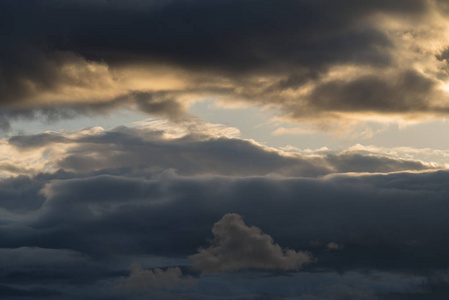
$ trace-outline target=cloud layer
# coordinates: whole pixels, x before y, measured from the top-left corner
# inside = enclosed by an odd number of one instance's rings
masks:
[[[1,172],[6,175],[25,175],[33,173],[62,171],[77,174],[103,174],[152,177],[170,170],[181,175],[205,175],[209,174],[222,175],[243,176],[275,174],[285,176],[317,177],[333,173],[359,172],[382,173],[410,170],[420,171],[444,168],[444,164],[433,164],[392,155],[386,156],[375,149],[369,151],[362,147],[338,153],[318,151],[313,152],[284,151],[264,146],[254,141],[239,138],[237,129],[218,125],[195,122],[180,123],[174,126],[159,121],[149,121],[140,127],[120,127],[106,131],[99,127],[73,132],[50,132],[34,135],[17,135],[1,141],[0,150],[5,159],[0,165]]]
[[[47,177],[42,175],[27,181],[19,177],[1,181],[18,195],[30,181],[45,184],[44,192],[34,191],[34,201],[16,204],[26,208],[19,210],[4,206],[0,211],[2,218],[0,247],[4,257],[16,257],[21,259],[4,260],[0,283],[10,287],[25,289],[39,286],[56,294],[61,293],[73,298],[72,290],[64,288],[73,284],[83,284],[83,292],[96,294],[111,291],[121,277],[145,278],[142,282],[153,288],[168,286],[168,282],[181,283],[183,279],[176,268],[180,268],[184,276],[195,275],[181,265],[187,262],[172,262],[195,254],[208,238],[216,238],[214,243],[193,256],[194,266],[205,272],[230,271],[242,269],[272,269],[277,272],[302,267],[303,272],[309,276],[319,271],[348,273],[374,269],[379,271],[407,277],[436,275],[448,269],[447,260],[447,187],[448,172],[442,171],[420,174],[400,173],[387,175],[339,176],[317,179],[261,177],[184,177],[170,175],[157,179],[132,178],[121,176],[91,176],[74,179],[61,172]],[[198,277],[198,284],[193,287],[173,285],[169,288],[184,293],[208,293],[204,284],[208,274]],[[303,252],[284,252],[272,240],[289,249],[302,249],[311,252],[316,261],[312,264],[301,265],[311,259]],[[271,235],[263,234],[258,228],[246,226],[237,215],[226,215],[230,210],[242,215],[249,224],[257,224]],[[127,272],[130,263],[142,264],[141,272]],[[146,257],[162,257],[151,264],[145,261]],[[134,293],[126,289],[120,289],[119,294]],[[329,245],[339,245],[338,249],[329,250]],[[105,280],[110,283],[110,289],[101,283]],[[150,271],[160,268],[172,271]],[[248,255],[252,250],[261,255]]]

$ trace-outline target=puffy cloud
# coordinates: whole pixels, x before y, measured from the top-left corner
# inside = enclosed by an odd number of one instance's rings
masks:
[[[333,242],[329,242],[326,246],[327,246],[328,250],[340,250],[344,248],[344,246]]]
[[[144,270],[141,266],[137,264],[133,264],[131,267],[131,272],[128,278],[123,278],[121,283],[117,286],[121,288],[126,288],[141,289],[146,288],[150,285],[156,287],[170,287],[176,284],[188,284],[192,283],[192,277],[182,277],[182,272],[179,267],[169,268],[162,270],[158,268],[151,270]]]
[[[193,268],[205,272],[228,272],[251,269],[260,270],[291,270],[298,271],[305,263],[310,263],[312,259],[309,253],[290,249],[282,249],[279,245],[274,243],[271,236],[262,232],[260,228],[253,226],[247,227],[239,214],[226,214],[221,220],[214,224],[212,231],[214,235],[214,239],[211,246],[207,248],[200,248],[196,254],[189,257],[194,261]]]

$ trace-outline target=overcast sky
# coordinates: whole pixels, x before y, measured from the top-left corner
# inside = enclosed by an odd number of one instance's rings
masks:
[[[449,138],[449,3],[439,0],[1,0],[0,13],[0,298],[15,300],[30,299],[98,299],[343,300],[449,299]]]

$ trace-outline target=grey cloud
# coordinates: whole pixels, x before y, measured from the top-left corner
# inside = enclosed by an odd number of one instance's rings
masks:
[[[120,108],[125,109],[137,109],[146,113],[166,118],[174,122],[181,122],[194,118],[188,113],[183,105],[176,100],[176,96],[169,93],[158,93],[138,91],[134,91],[117,97],[113,97],[106,102],[99,102],[75,103],[58,103],[51,106],[47,105],[39,108],[11,108],[3,109],[0,113],[0,130],[5,131],[11,130],[11,121],[31,120],[35,120],[47,123],[52,123],[67,119],[74,119],[80,116],[84,116],[107,115]]]
[[[368,288],[361,286],[349,286],[340,284],[340,285],[337,284],[324,287],[324,288],[314,295],[307,295],[301,296],[296,299],[301,300],[376,300],[381,299],[373,291]]]
[[[130,276],[122,279],[118,286],[120,288],[124,288],[141,289],[146,288],[150,286],[159,287],[164,287],[168,288],[174,285],[179,284],[191,284],[193,279],[191,277],[185,276],[183,277],[182,271],[179,267],[169,268],[164,270],[157,268],[153,270],[144,270],[139,264],[135,264],[131,266],[131,271]]]
[[[297,154],[283,154],[273,149],[268,149],[252,142],[236,138],[216,137],[210,136],[206,133],[187,133],[183,137],[171,139],[164,139],[164,133],[168,131],[149,128],[140,129],[121,127],[94,135],[86,135],[76,138],[68,138],[62,135],[51,133],[36,135],[12,136],[8,142],[19,149],[38,149],[42,147],[56,147],[61,143],[71,145],[54,163],[59,169],[80,174],[100,174],[140,176],[153,176],[161,173],[168,169],[172,169],[180,175],[198,175],[213,174],[239,176],[266,175],[271,173],[286,176],[293,176],[316,177],[332,173],[351,172],[385,172],[434,169],[434,167],[418,161],[386,157],[378,155],[374,156],[369,153],[345,152],[338,154],[328,154],[317,156],[308,156]]]
[[[2,55],[9,58],[3,60],[0,74],[2,83],[1,86],[2,95],[1,102],[3,106],[6,104],[13,104],[15,100],[21,100],[34,95],[38,95],[41,92],[50,91],[56,88],[60,85],[64,85],[65,81],[80,87],[88,84],[88,78],[81,78],[79,82],[75,79],[64,75],[62,70],[63,64],[79,63],[77,60],[82,58],[68,52],[55,52],[48,49],[39,49],[21,41],[10,40],[8,45],[4,45],[8,42],[8,35],[6,35],[6,43],[4,41],[1,48]],[[3,17],[7,11],[7,7],[3,9]],[[10,39],[14,38],[11,34]],[[6,2],[4,5],[8,6]]]
[[[345,152],[338,154],[327,154],[324,159],[332,166],[333,166],[336,173],[355,172],[369,172],[373,173],[377,172],[381,173],[385,173],[410,170],[420,170],[431,169],[431,168],[418,161],[403,159],[392,158],[383,156],[375,156],[369,153],[359,153],[355,151],[353,152]]]
[[[188,119],[188,113],[182,106],[175,98],[165,98],[163,94],[161,95],[153,95],[149,93],[140,92],[133,95],[136,103],[139,109],[143,111],[151,114],[160,115],[168,118],[174,121],[179,121]]]
[[[32,178],[23,175],[15,177],[2,179],[0,182],[0,207],[13,212],[22,213],[32,210],[38,209],[43,203],[45,199],[39,192],[43,187],[46,181],[39,178]]]
[[[308,100],[309,107],[319,112],[332,111],[346,112],[367,111],[375,112],[394,113],[407,111],[412,112],[421,112],[432,111],[436,113],[442,113],[447,111],[447,107],[441,107],[438,105],[432,104],[429,100],[436,91],[437,81],[429,79],[415,71],[409,70],[391,78],[387,75],[383,78],[377,75],[372,75],[366,76],[347,82],[343,80],[337,80],[317,86],[310,96]],[[296,110],[293,114],[301,114],[300,110]]]
[[[0,264],[4,269],[22,267],[30,268],[43,267],[47,268],[56,267],[68,267],[75,264],[86,263],[89,259],[80,253],[72,250],[64,249],[50,249],[35,247],[22,247],[18,248],[0,248]]]
[[[254,226],[248,227],[238,214],[226,214],[221,220],[214,224],[212,231],[214,235],[214,239],[211,246],[207,248],[199,248],[197,254],[190,256],[194,263],[193,268],[202,272],[230,272],[249,269],[270,270],[298,270],[305,264],[313,261],[309,253],[290,249],[282,249],[279,245],[274,243],[273,238],[269,235],[262,232],[260,228]]]
[[[70,139],[60,135],[49,133],[41,133],[43,134],[31,135],[20,135],[11,137],[8,141],[11,145],[13,145],[18,148],[24,149],[35,148],[39,148],[49,144],[69,142]]]
[[[411,170],[424,170],[433,168],[418,161],[354,154],[329,155],[324,157],[290,156],[284,156],[274,151],[270,151],[245,140],[222,138],[214,138],[206,140],[192,141],[181,139],[167,142],[137,141],[132,147],[129,143],[125,150],[120,139],[117,135],[116,144],[103,144],[100,137],[97,141],[91,140],[92,144],[88,145],[79,144],[79,148],[72,151],[67,157],[60,161],[59,166],[64,169],[79,172],[86,172],[110,168],[131,167],[134,171],[141,172],[156,173],[171,167],[181,175],[207,174],[216,174],[242,176],[255,175],[265,175],[271,173],[275,173],[287,176],[298,176],[313,177],[331,173],[346,172],[385,172]],[[103,153],[101,159],[91,159],[85,156],[86,152],[91,153]],[[104,152],[105,148],[111,149],[116,146],[116,152]]]
[[[42,288],[32,288],[26,289],[13,287],[4,285],[0,285],[0,292],[3,297],[12,297],[9,299],[19,299],[46,298],[55,297],[53,296],[60,297],[61,293],[58,291]]]

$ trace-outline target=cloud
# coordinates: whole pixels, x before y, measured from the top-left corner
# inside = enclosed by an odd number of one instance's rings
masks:
[[[354,112],[362,111],[368,113],[388,113],[392,114],[406,111],[420,113],[433,112],[434,114],[447,112],[447,107],[432,103],[428,98],[438,98],[446,96],[442,93],[438,94],[436,90],[438,81],[428,78],[422,74],[413,70],[404,70],[403,73],[391,76],[387,75],[384,79],[374,75],[362,76],[356,79],[348,81],[340,78],[324,83],[316,87],[311,93],[308,98],[308,107],[319,112],[333,112],[337,113]],[[301,113],[299,109],[292,113],[299,117]]]
[[[333,242],[330,242],[326,245],[328,249],[329,250],[333,251],[334,250],[340,250],[344,248],[344,246]]]
[[[169,288],[170,287],[177,284],[192,284],[192,278],[188,276],[182,276],[182,272],[179,267],[169,268],[162,270],[158,268],[151,270],[144,270],[141,266],[137,264],[133,264],[131,267],[131,272],[128,278],[123,278],[121,282],[117,287],[122,288],[141,289],[149,287],[148,286]]]
[[[204,99],[215,99],[226,105],[242,103],[272,110],[283,120],[302,123],[307,132],[340,128],[369,120],[379,122],[402,120],[415,122],[446,116],[449,76],[447,72],[449,20],[446,1],[408,0],[389,1],[273,0],[239,0],[102,1],[5,0],[0,2],[0,130],[10,130],[10,121],[25,119],[52,120],[110,113],[119,109],[130,109],[170,119],[176,125],[154,120],[107,130],[101,128],[10,136],[0,140],[0,294],[13,299],[31,298],[72,299],[202,299],[250,297],[324,299],[373,299],[380,289],[386,298],[437,297],[447,293],[447,284],[442,281],[423,289],[430,292],[412,295],[407,280],[394,278],[387,285],[400,286],[396,291],[383,290],[387,284],[373,283],[376,291],[356,287],[373,270],[403,278],[431,277],[448,271],[449,172],[443,170],[448,151],[402,148],[391,149],[357,146],[343,152],[317,151],[283,151],[241,138],[237,129],[215,124],[205,124],[187,113],[191,104]],[[199,286],[189,286],[188,256],[193,253],[194,266],[206,273],[197,276]],[[305,133],[286,125],[276,134]],[[321,293],[308,290],[315,275]],[[120,277],[129,289],[112,289]],[[332,286],[331,277],[340,278],[342,286]],[[207,237],[213,244],[197,251]],[[126,270],[131,262],[137,263],[130,272]],[[300,269],[304,272],[274,272]],[[142,292],[133,287],[150,287]]]
[[[62,294],[57,291],[41,288],[35,288],[25,289],[10,287],[11,286],[0,285],[0,292],[2,296],[9,297],[32,298],[38,297],[39,298],[44,298],[57,297],[61,295]]]
[[[441,37],[449,32],[449,24],[442,1],[344,1],[286,1],[262,0],[256,8],[251,1],[152,1],[144,4],[140,1],[93,1],[66,1],[62,3],[46,0],[38,2],[27,0],[18,5],[14,0],[3,1],[1,17],[4,28],[9,28],[1,44],[0,105],[11,112],[3,115],[0,128],[8,129],[8,119],[29,116],[32,110],[65,117],[75,114],[106,113],[111,110],[125,107],[163,116],[179,121],[188,118],[187,107],[196,101],[213,97],[227,102],[242,101],[275,109],[286,120],[311,124],[322,130],[331,122],[346,124],[367,120],[382,122],[387,119],[420,120],[448,115],[448,106],[442,99],[447,98],[446,52],[449,46]],[[17,22],[27,18],[27,25]],[[86,22],[79,23],[81,15]]]
[[[62,268],[77,264],[83,264],[87,262],[88,258],[83,256],[81,253],[71,250],[65,249],[50,249],[35,247],[21,247],[19,248],[0,248],[0,265],[4,268],[11,268],[24,267],[31,268],[41,267],[51,268],[58,267]]]
[[[282,270],[287,271],[292,270],[297,271],[305,264],[313,261],[309,253],[290,249],[282,249],[279,245],[274,243],[271,236],[262,232],[260,228],[252,226],[250,227],[246,226],[239,214],[226,214],[221,220],[214,224],[212,231],[214,235],[214,239],[211,246],[207,248],[199,248],[197,254],[190,256],[194,263],[193,268],[202,272],[231,272],[241,270]]]
[[[17,135],[0,141],[0,152],[9,162],[0,163],[0,170],[3,174],[14,175],[44,172],[52,173],[58,170],[80,174],[103,174],[153,177],[170,169],[181,175],[206,175],[211,174],[231,176],[243,176],[276,174],[289,177],[312,177],[323,176],[331,173],[354,172],[390,172],[410,170],[419,171],[444,168],[444,164],[432,164],[417,160],[407,159],[397,155],[383,155],[381,151],[369,151],[353,149],[339,153],[319,152],[321,153],[288,152],[262,145],[254,141],[239,138],[239,130],[221,125],[204,123],[198,121],[173,124],[155,120],[136,123],[133,127],[120,127],[109,130],[98,128],[69,132],[50,132],[34,135]]]
[[[187,259],[208,238],[215,239],[210,247],[197,254],[209,268],[204,267],[204,271],[248,268],[287,269],[299,266],[299,252],[292,251],[289,257],[273,241],[288,249],[300,249],[312,253],[316,262],[300,266],[307,276],[324,276],[322,271],[348,275],[373,269],[402,276],[426,276],[449,269],[446,235],[448,233],[448,171],[421,173],[404,173],[365,175],[355,174],[308,178],[264,176],[181,176],[171,173],[154,178],[66,173],[43,174],[30,178],[16,177],[0,179],[3,189],[18,197],[0,210],[1,218],[0,244],[5,258],[0,276],[0,284],[10,286],[55,288],[59,293],[77,298],[70,287],[77,284],[77,291],[98,295],[108,282],[115,286],[117,279],[129,276],[127,268],[131,262],[163,270],[178,266],[185,275],[191,274],[180,266],[188,264]],[[191,287],[201,295],[216,295],[219,284],[227,273],[212,274],[202,273],[198,287]],[[213,225],[230,211],[245,217],[246,224],[256,224],[270,235],[265,234],[259,229],[245,225],[237,215],[230,215]],[[245,261],[241,260],[247,252],[255,249],[266,251]],[[251,282],[261,282],[260,271],[251,273]],[[256,265],[253,258],[266,257],[266,264]],[[328,243],[345,246],[329,252]],[[249,295],[243,287],[235,290],[236,295]],[[293,286],[307,286],[307,281],[294,281]],[[203,258],[215,257],[218,261],[211,263]],[[124,298],[129,291],[121,291],[118,296]],[[19,191],[24,191],[26,197],[20,197]],[[292,292],[284,297],[298,295]],[[155,262],[153,257],[163,257]],[[39,192],[44,185],[44,192]]]
[[[345,299],[352,300],[375,300],[380,299],[374,293],[373,291],[363,286],[359,287],[348,286],[342,285],[329,285],[317,295],[303,296],[298,299],[303,300],[322,300],[326,299],[339,300]]]
[[[50,181],[46,187],[48,197],[44,205],[33,213],[34,219],[29,226],[38,230],[34,235],[20,229],[15,235],[6,235],[3,239],[3,246],[11,245],[20,241],[25,244],[32,241],[36,246],[50,248],[64,240],[63,247],[92,255],[152,254],[157,255],[190,255],[202,244],[215,221],[231,210],[243,216],[253,224],[257,224],[276,238],[276,242],[291,249],[301,249],[312,251],[318,260],[315,265],[335,269],[348,269],[374,266],[378,269],[424,270],[446,268],[444,262],[447,254],[441,244],[445,244],[444,238],[447,227],[444,223],[447,191],[445,187],[447,172],[432,172],[419,174],[400,173],[387,175],[339,176],[317,179],[257,177],[238,178],[228,177],[209,177],[187,178],[172,175],[155,180],[120,177],[91,177]],[[233,228],[243,236],[268,244],[269,236],[261,235],[260,231],[246,227],[240,219],[226,219],[213,229],[217,239],[210,252],[206,248],[203,255],[212,255],[217,248],[218,266],[222,259],[220,249],[226,250],[233,238],[228,232]],[[314,240],[324,245],[330,242],[345,246],[338,251],[327,251],[326,247],[317,249],[311,244]],[[8,220],[10,224],[23,224],[19,220]],[[81,236],[75,232],[85,232]],[[416,258],[410,263],[410,257]]]

